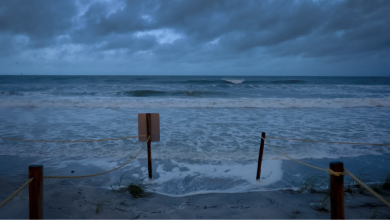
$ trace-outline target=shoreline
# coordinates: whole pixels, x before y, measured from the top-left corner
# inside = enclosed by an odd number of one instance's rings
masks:
[[[282,219],[290,219],[294,218],[303,219],[330,219],[330,212],[322,212],[315,209],[319,205],[319,201],[326,197],[326,193],[321,192],[305,194],[292,190],[284,190],[237,193],[211,193],[177,197],[167,196],[155,193],[148,197],[135,199],[128,193],[120,193],[102,188],[73,185],[70,180],[62,180],[44,181],[44,218],[50,219],[80,218],[85,219],[108,218],[123,219],[127,218],[152,219],[168,218],[173,219],[193,219],[197,218],[222,219],[247,219],[251,218]],[[362,219],[375,218],[390,218],[390,209],[384,204],[366,191],[363,195],[358,193],[345,193],[345,218]],[[0,219],[28,219],[28,191],[26,187],[15,197],[0,210]],[[12,178],[8,176],[0,176],[2,187],[0,191],[0,199],[4,199],[24,182],[26,175],[17,175]],[[380,193],[385,199],[390,200],[390,190]],[[330,211],[330,204],[324,208]]]
[[[144,180],[158,193],[162,195],[182,197],[202,193],[235,193],[299,189],[303,180],[312,176],[316,176],[328,178],[329,174],[303,165],[290,160],[279,160],[280,166],[265,166],[270,162],[264,159],[260,182],[255,180],[257,161],[254,167],[245,166],[228,168],[221,166],[206,166],[192,162],[171,164],[170,160],[164,160],[154,159],[152,163],[153,181]],[[84,175],[98,173],[106,171],[122,164],[123,158],[118,158],[118,160],[102,158],[93,158],[93,160],[80,158],[44,158],[9,156],[0,156],[0,175],[11,178],[15,175],[27,175],[29,164],[44,164],[44,175],[57,175],[61,176],[74,175]],[[344,162],[346,168],[355,175],[361,174],[361,180],[367,184],[372,184],[380,181],[389,172],[386,164],[390,162],[388,154],[382,155],[369,155],[351,158],[325,159],[304,159],[300,161],[323,168],[329,167],[329,162],[338,161]],[[119,181],[122,176],[127,178],[121,184],[129,184],[129,178],[133,180],[139,180],[147,176],[147,160],[140,159],[118,170],[105,174],[93,177],[84,178],[68,179],[74,186],[88,186],[109,189]],[[345,185],[351,179],[348,175],[345,178]],[[278,178],[274,178],[271,182],[267,180],[277,175]],[[225,175],[234,171],[234,175]],[[116,161],[113,163],[107,163],[108,161]],[[214,172],[216,167],[219,172]],[[187,167],[181,166],[184,163]],[[113,167],[107,167],[107,164]]]

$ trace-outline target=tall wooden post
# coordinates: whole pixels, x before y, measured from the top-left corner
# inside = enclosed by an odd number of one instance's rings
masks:
[[[259,180],[260,179],[261,169],[262,160],[264,147],[265,132],[262,132],[262,136],[261,141],[259,154],[258,163],[257,173],[256,180]]]
[[[344,177],[343,175],[337,176],[331,174],[330,177],[330,190],[331,212],[331,219],[345,219],[344,208]],[[342,172],[344,171],[342,162],[331,162],[330,165],[330,169],[336,172]]]
[[[148,170],[149,178],[152,178],[152,171],[151,154],[151,115],[152,114],[148,113],[146,115],[147,134],[147,140],[148,158]]]
[[[29,178],[33,177],[34,178],[29,184],[29,218],[32,219],[43,219],[43,166],[41,165],[30,165],[29,168]]]

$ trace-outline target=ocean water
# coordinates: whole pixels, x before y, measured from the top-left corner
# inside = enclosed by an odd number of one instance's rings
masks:
[[[266,132],[266,136],[327,141],[363,143],[390,143],[390,77],[269,77],[225,76],[0,76],[0,137],[41,140],[83,140],[117,138],[138,135],[138,113],[160,113],[161,142],[152,142],[153,174],[152,189],[159,193],[171,195],[185,195],[204,192],[236,192],[299,187],[299,181],[309,173],[270,148],[265,147],[261,182],[255,180],[261,132]],[[0,158],[31,158],[44,165],[46,175],[62,173],[69,176],[69,167],[94,167],[103,171],[120,165],[138,152],[143,145],[137,139],[84,143],[60,143],[26,142],[0,139]],[[385,164],[390,161],[390,146],[329,144],[280,140],[267,138],[269,142],[290,156],[316,165],[321,164],[325,169],[329,161],[339,160],[352,163],[355,170],[376,166],[379,176],[389,171]],[[107,188],[125,174],[134,179],[147,178],[146,150],[137,159],[119,171],[105,175],[111,180],[103,185]],[[379,159],[383,162],[379,165],[372,162]]]

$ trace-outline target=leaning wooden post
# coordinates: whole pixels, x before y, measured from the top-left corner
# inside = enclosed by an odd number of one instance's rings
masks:
[[[152,114],[148,113],[146,115],[147,134],[147,140],[148,158],[148,170],[149,178],[152,178],[152,171],[151,154],[151,115]]]
[[[32,176],[34,178],[29,184],[29,218],[32,219],[43,219],[43,166],[41,165],[30,165],[29,168],[29,180]]]
[[[331,174],[330,177],[330,190],[331,212],[331,219],[345,219],[344,208],[344,177],[343,175],[337,176]],[[336,172],[342,172],[344,171],[342,162],[331,162],[330,165],[330,169]]]
[[[264,147],[265,132],[262,132],[262,136],[261,141],[259,154],[258,163],[257,173],[256,180],[259,180],[260,179],[261,169],[262,160]]]

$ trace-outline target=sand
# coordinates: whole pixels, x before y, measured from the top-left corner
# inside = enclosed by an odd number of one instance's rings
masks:
[[[325,197],[326,193],[315,193],[303,194],[298,191],[288,190],[241,193],[220,193],[202,194],[180,197],[176,197],[154,194],[146,198],[136,199],[127,193],[119,193],[108,189],[74,185],[71,179],[44,179],[44,219],[66,219],[70,218],[87,219],[177,219],[257,219],[261,218],[270,219],[330,219],[330,213],[325,211],[321,212],[315,209],[319,201]],[[351,219],[390,218],[390,209],[377,199],[367,192],[362,195],[358,193],[353,194],[345,193],[345,217]],[[28,188],[25,188],[12,200],[0,209],[0,219],[28,219]],[[25,181],[26,175],[0,175],[0,200],[4,200]],[[381,196],[390,201],[390,191],[382,191]],[[97,214],[96,211],[98,203],[102,204]],[[325,208],[330,209],[329,205]]]

